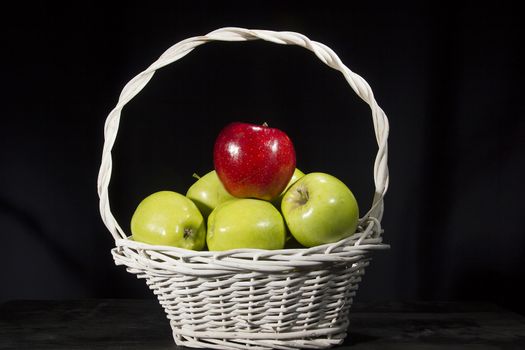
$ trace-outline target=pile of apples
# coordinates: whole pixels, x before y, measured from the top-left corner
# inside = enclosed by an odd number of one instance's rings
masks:
[[[201,177],[190,187],[185,195],[171,191],[162,191],[154,193],[142,200],[134,212],[131,222],[132,239],[150,244],[173,246],[185,249],[219,251],[242,248],[271,249],[310,247],[338,241],[353,234],[356,230],[359,214],[357,202],[349,188],[334,176],[320,172],[305,174],[296,168],[296,157],[293,144],[289,137],[281,130],[262,125],[235,122],[228,125],[219,133],[214,146],[214,170]]]

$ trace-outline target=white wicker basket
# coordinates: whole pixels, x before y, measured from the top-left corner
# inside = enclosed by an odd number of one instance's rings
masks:
[[[123,89],[118,102],[107,118],[105,126],[105,141],[98,183],[102,219],[115,240],[116,246],[112,251],[116,264],[127,266],[127,271],[145,279],[166,312],[172,328],[175,342],[181,346],[222,349],[267,349],[326,348],[342,343],[346,335],[348,326],[348,312],[364,271],[370,260],[369,251],[388,248],[382,241],[380,223],[383,211],[383,198],[388,186],[387,150],[388,122],[386,115],[376,103],[371,89],[365,80],[346,67],[331,49],[298,33],[236,28],[221,28],[206,35],[186,39],[169,48],[152,65],[132,79]],[[372,208],[361,218],[356,234],[336,243],[305,249],[289,249],[273,251],[241,249],[223,252],[191,251],[172,247],[148,245],[130,240],[112,215],[108,197],[108,186],[110,181],[112,165],[111,151],[116,138],[122,108],[140,91],[144,88],[156,70],[181,58],[198,46],[211,41],[242,41],[260,39],[280,44],[297,45],[309,49],[325,64],[341,72],[355,93],[370,105],[378,148],[374,169],[375,193]]]

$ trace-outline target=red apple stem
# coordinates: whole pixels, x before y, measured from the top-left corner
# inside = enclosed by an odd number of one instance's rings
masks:
[[[265,121],[262,125],[262,126],[267,127],[268,127],[268,123]]]

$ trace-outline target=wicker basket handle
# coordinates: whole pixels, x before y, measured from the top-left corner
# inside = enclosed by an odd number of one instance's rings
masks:
[[[342,63],[338,56],[328,47],[321,43],[313,41],[301,34],[293,32],[279,32],[263,30],[252,30],[228,27],[216,30],[206,35],[189,38],[174,45],[163,53],[160,58],[126,84],[121,93],[116,107],[109,114],[105,123],[104,134],[105,140],[98,180],[98,192],[100,200],[99,206],[102,219],[116,241],[128,237],[116,221],[110,209],[108,190],[112,169],[112,163],[111,152],[117,135],[122,108],[144,88],[157,70],[171,63],[180,59],[189,53],[196,47],[211,41],[243,41],[260,39],[278,44],[293,45],[301,46],[313,52],[325,64],[341,72],[354,92],[370,105],[377,143],[379,147],[374,166],[374,174],[375,192],[372,207],[361,219],[361,223],[371,217],[381,220],[383,211],[383,197],[387,190],[389,177],[387,163],[387,141],[389,129],[388,119],[375,100],[369,84],[360,76],[354,73]]]

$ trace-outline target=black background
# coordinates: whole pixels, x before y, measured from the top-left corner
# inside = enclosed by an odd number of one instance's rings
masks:
[[[144,284],[114,265],[109,252],[114,242],[99,217],[96,183],[103,142],[103,124],[125,83],[157,59],[163,51],[178,41],[226,26],[297,31],[332,48],[347,66],[370,82],[378,102],[390,118],[389,161],[391,178],[384,219],[385,239],[393,248],[377,254],[358,291],[358,301],[409,300],[483,300],[525,314],[524,292],[525,234],[523,219],[524,138],[523,75],[523,29],[517,7],[503,3],[481,6],[474,3],[438,4],[398,2],[342,5],[329,3],[276,5],[269,1],[217,6],[198,1],[191,5],[174,2],[170,5],[129,3],[119,8],[103,7],[91,3],[51,5],[40,2],[2,10],[2,103],[0,131],[0,300],[35,298],[153,297]],[[325,66],[308,50],[257,41],[246,43],[213,43],[200,47],[181,60],[157,72],[148,86],[124,109],[114,154],[114,168],[110,191],[113,213],[126,231],[135,206],[143,197],[157,190],[169,189],[185,193],[194,172],[203,174],[212,169],[212,144],[220,129],[230,121],[264,122],[288,132],[296,146],[299,168],[306,172],[323,171],[339,177],[355,192],[363,214],[370,206],[373,190],[372,166],[376,150],[369,107],[356,96],[339,73]]]

